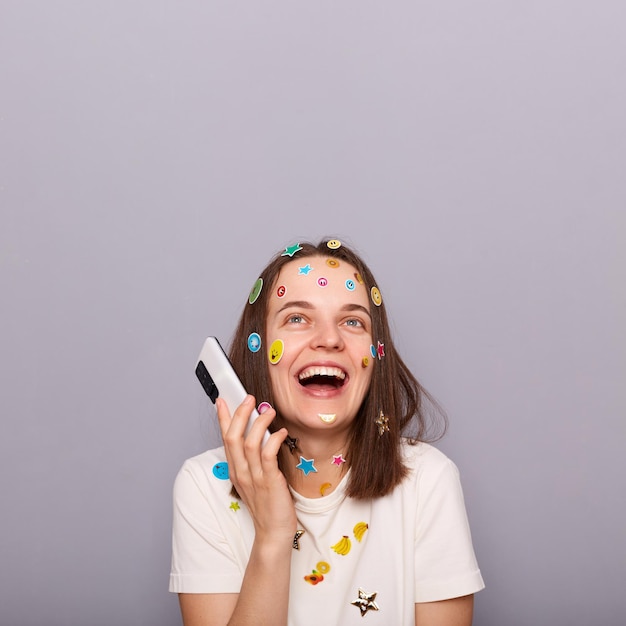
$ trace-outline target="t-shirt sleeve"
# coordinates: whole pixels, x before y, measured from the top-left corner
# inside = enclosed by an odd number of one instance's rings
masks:
[[[458,469],[452,461],[443,456],[435,465],[422,471],[418,481],[418,489],[419,493],[415,539],[415,594],[416,602],[433,602],[468,595],[479,591],[485,586],[475,557]]]
[[[210,483],[204,474],[187,461],[180,470],[174,483],[173,497],[172,559],[169,588],[170,592],[185,593],[239,593],[243,575],[232,548],[223,531],[223,525],[212,505],[224,498],[210,492]]]

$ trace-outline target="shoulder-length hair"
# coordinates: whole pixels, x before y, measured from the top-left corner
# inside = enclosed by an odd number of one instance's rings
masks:
[[[395,347],[391,334],[384,299],[379,306],[371,306],[373,344],[384,353],[374,366],[369,389],[351,428],[345,458],[351,468],[346,495],[356,499],[369,499],[383,496],[391,492],[409,472],[402,457],[402,439],[407,438],[412,443],[437,440],[446,432],[447,418],[439,405],[417,380],[403,361]],[[261,273],[262,287],[258,295],[258,280],[244,308],[232,340],[229,356],[246,389],[256,398],[257,402],[267,401],[274,407],[274,396],[271,386],[265,347],[253,354],[248,348],[247,339],[251,333],[257,333],[264,339],[269,297],[276,288],[277,278],[282,267],[293,260],[317,256],[329,257],[352,265],[360,275],[368,290],[378,286],[370,269],[359,255],[344,244],[337,246],[337,240],[325,239],[316,245],[308,242],[298,244],[299,250],[295,253],[290,249],[276,255]],[[277,430],[282,424],[278,414],[270,429]]]

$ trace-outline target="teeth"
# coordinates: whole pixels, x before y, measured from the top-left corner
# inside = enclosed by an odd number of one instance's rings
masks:
[[[345,379],[345,373],[341,369],[333,367],[310,367],[299,374],[299,380],[304,380],[316,376],[320,376],[333,377],[337,378],[341,380]]]

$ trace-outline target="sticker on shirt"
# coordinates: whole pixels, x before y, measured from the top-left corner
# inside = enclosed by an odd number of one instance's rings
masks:
[[[326,562],[320,561],[312,571],[312,573],[304,576],[305,581],[312,585],[316,585],[324,580],[324,574],[327,574],[330,570],[330,565]]]
[[[217,478],[221,480],[228,480],[229,476],[228,463],[226,462],[219,462],[214,465],[212,469],[213,475]]]
[[[348,535],[343,535],[341,539],[338,542],[331,546],[331,549],[338,554],[344,556],[350,552],[351,548],[351,541]]]

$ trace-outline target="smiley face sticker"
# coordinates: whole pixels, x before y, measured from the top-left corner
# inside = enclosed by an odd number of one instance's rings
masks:
[[[276,365],[281,359],[283,355],[284,349],[284,342],[280,339],[275,339],[270,346],[268,352],[268,357],[270,364]]]
[[[227,462],[218,462],[212,467],[212,472],[215,477],[220,480],[229,480],[229,471]]]
[[[370,292],[372,301],[376,306],[380,306],[382,303],[382,298],[381,294],[379,290],[376,286],[373,286]]]
[[[328,284],[328,280],[324,277],[320,277],[317,281],[318,286],[322,287],[326,287]]]
[[[276,293],[277,297],[281,298],[285,296],[286,291],[286,287],[283,285],[281,285],[277,288]]]
[[[263,279],[259,277],[254,284],[249,296],[248,300],[249,304],[254,304],[260,295],[263,285]]]
[[[249,335],[247,341],[247,345],[249,350],[253,353],[255,353],[259,351],[261,347],[261,338],[259,334],[254,332]]]
[[[349,291],[354,291],[356,287],[355,283],[352,279],[348,279],[345,283],[346,289]]]
[[[341,248],[341,243],[339,240],[333,239],[334,240],[329,240],[327,243],[327,247],[330,249],[334,250],[339,248],[340,246]]]

